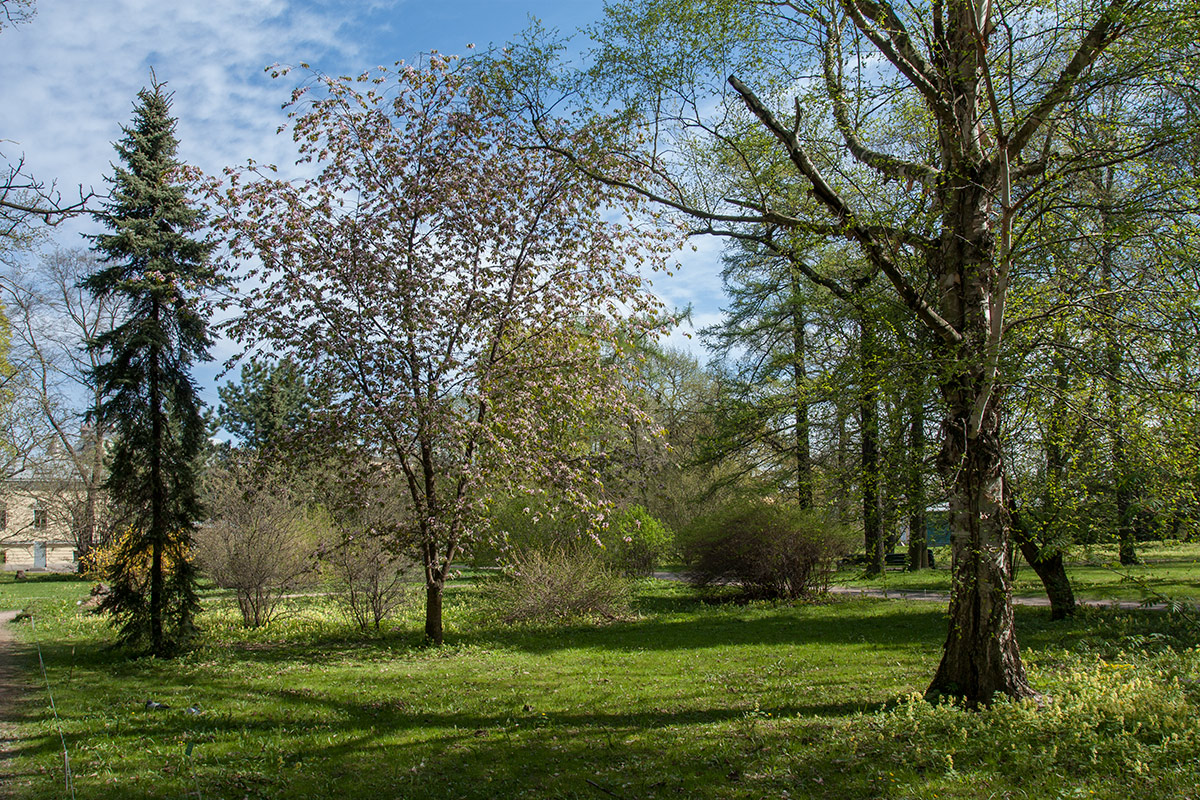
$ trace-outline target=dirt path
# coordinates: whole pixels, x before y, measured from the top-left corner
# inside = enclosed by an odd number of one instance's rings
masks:
[[[10,763],[17,745],[12,724],[17,715],[20,703],[28,695],[29,687],[23,678],[19,664],[20,652],[11,624],[19,611],[1,611],[0,616],[0,798],[10,797],[13,775]]]

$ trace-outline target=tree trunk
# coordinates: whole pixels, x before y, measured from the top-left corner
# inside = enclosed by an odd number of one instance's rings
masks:
[[[949,468],[951,485],[950,508],[952,552],[953,592],[949,610],[950,622],[943,658],[926,695],[932,698],[944,695],[963,699],[969,707],[990,704],[997,693],[1016,698],[1034,696],[1025,676],[1016,639],[1009,578],[1009,548],[1006,511],[1003,499],[1004,482],[998,432],[999,415],[994,408],[985,416],[984,427],[974,439],[963,436],[973,403],[967,403],[948,418],[942,464]]]
[[[427,642],[440,647],[444,643],[443,629],[442,606],[444,581],[439,580],[427,581],[426,604],[425,637]]]
[[[1116,521],[1118,527],[1119,561],[1122,565],[1129,566],[1138,564],[1136,528],[1134,517],[1135,504],[1124,436],[1120,429],[1121,422],[1115,420],[1113,438]]]
[[[860,319],[860,356],[861,384],[860,399],[862,510],[868,574],[881,574],[884,569],[884,541],[880,508],[878,438],[879,434],[878,413],[878,400],[875,375],[876,345],[873,327],[864,312]]]
[[[926,506],[924,471],[923,467],[925,442],[924,427],[924,399],[919,392],[914,392],[909,404],[910,422],[908,447],[909,457],[908,504],[909,518],[908,523],[909,535],[908,558],[910,572],[930,567],[926,527],[925,504]]]
[[[167,434],[163,411],[163,401],[160,383],[160,370],[161,356],[158,347],[152,347],[150,352],[149,377],[149,401],[151,418],[150,465],[151,497],[150,537],[151,543],[150,620],[152,652],[159,657],[167,657],[163,615],[164,597],[163,550],[167,535],[167,492],[162,462],[165,454],[165,439]],[[159,323],[159,310],[156,303],[153,312],[153,318],[156,328]]]
[[[939,382],[946,409],[939,466],[949,490],[953,590],[949,610],[949,630],[941,662],[926,695],[933,697],[945,695],[961,698],[969,707],[990,704],[997,694],[1018,698],[1033,696],[1022,664],[1015,632],[1011,593],[1009,523],[1005,502],[1002,451],[1002,411],[997,374],[1005,282],[997,262],[997,244],[991,210],[996,177],[980,170],[980,160],[960,158],[955,150],[962,144],[960,131],[949,131],[943,161],[957,168],[938,189],[942,212],[942,231],[932,271],[937,274],[942,314],[963,337],[956,344],[941,339],[939,357],[945,367]],[[953,87],[965,110],[979,108],[975,76],[955,72],[964,82]],[[953,40],[974,53],[969,34],[969,19],[956,18]],[[955,6],[957,14],[969,15],[970,4]]]
[[[1122,565],[1133,565],[1138,563],[1133,515],[1134,502],[1133,481],[1125,433],[1126,424],[1122,382],[1123,354],[1114,328],[1120,313],[1116,297],[1113,276],[1115,243],[1113,239],[1111,203],[1115,170],[1109,166],[1099,181],[1101,194],[1099,259],[1101,286],[1101,307],[1104,311],[1105,369],[1105,387],[1108,401],[1109,429],[1112,462],[1111,471],[1116,517],[1115,521],[1119,546],[1119,560]]]
[[[95,480],[90,478],[86,489],[83,526],[82,534],[79,543],[79,559],[89,554],[95,545],[97,521],[96,498],[97,491],[91,483]]]
[[[839,397],[835,402],[835,425],[837,444],[835,459],[838,483],[833,500],[839,521],[848,525],[854,516],[851,510],[852,484],[850,478],[852,469],[850,452],[851,448],[850,434],[848,430],[848,419],[850,411]]]
[[[795,428],[795,455],[797,478],[797,500],[801,509],[812,509],[813,501],[812,468],[808,406],[805,395],[807,388],[805,327],[806,320],[800,287],[800,275],[794,267],[791,272],[792,340],[793,351],[792,358]]]
[[[1023,556],[1041,580],[1051,605],[1051,620],[1060,620],[1073,615],[1076,609],[1076,603],[1061,551],[1050,554],[1044,553],[1016,509],[1011,499],[1009,504],[1012,522],[1012,535]]]

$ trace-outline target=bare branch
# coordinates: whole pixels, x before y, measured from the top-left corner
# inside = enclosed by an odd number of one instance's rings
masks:
[[[1092,65],[1106,47],[1124,32],[1127,24],[1125,13],[1132,7],[1136,8],[1141,4],[1130,0],[1113,0],[1103,11],[1068,63],[1042,98],[1029,113],[1023,124],[1009,137],[1006,149],[1009,160],[1014,160],[1050,116],[1051,112],[1067,98],[1086,69]]]
[[[927,165],[908,161],[868,148],[858,137],[851,122],[845,98],[840,59],[834,48],[834,32],[830,30],[824,47],[823,66],[827,94],[831,100],[834,119],[849,151],[860,162],[876,170],[886,178],[895,179],[903,178],[931,187],[936,184],[940,171]],[[797,121],[801,118],[797,112]]]
[[[94,190],[85,191],[79,186],[79,200],[65,204],[54,183],[47,184],[37,180],[25,171],[23,156],[14,164],[8,165],[7,174],[0,182],[0,237],[11,237],[22,226],[39,219],[46,225],[54,226],[71,216],[89,212],[87,205],[95,196]]]
[[[880,51],[912,84],[925,97],[931,108],[941,116],[952,117],[952,111],[943,95],[936,87],[932,70],[913,46],[911,39],[902,22],[887,3],[878,4],[871,0],[839,0],[841,4],[859,29]]]
[[[960,342],[963,336],[919,295],[885,251],[876,238],[867,228],[859,225],[851,208],[825,180],[807,154],[795,133],[780,123],[773,114],[750,89],[735,76],[730,76],[728,82],[741,96],[749,109],[787,150],[790,160],[811,185],[813,194],[835,217],[842,225],[843,234],[859,243],[869,260],[888,277],[903,301],[929,328],[945,341],[952,343]]]

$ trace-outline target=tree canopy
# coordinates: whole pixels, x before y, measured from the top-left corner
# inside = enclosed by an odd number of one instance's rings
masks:
[[[441,593],[454,559],[484,533],[486,493],[502,484],[524,492],[548,485],[560,487],[573,505],[595,509],[598,479],[588,461],[588,414],[623,404],[623,393],[607,359],[616,347],[622,318],[646,304],[635,267],[657,246],[628,223],[609,219],[624,200],[542,151],[526,148],[511,120],[478,89],[464,63],[433,54],[425,61],[348,79],[316,75],[292,95],[293,134],[301,161],[315,166],[313,178],[288,182],[256,167],[231,172],[227,186],[215,190],[236,257],[262,259],[232,332],[251,348],[262,345],[303,365],[325,403],[321,417],[377,466],[401,479],[409,506],[406,535],[422,556],[427,590],[426,636],[441,643]]]
[[[928,332],[943,416],[940,466],[949,497],[955,568],[950,627],[942,663],[928,691],[986,704],[996,692],[1016,697],[1030,695],[1012,628],[1004,456],[1007,334],[1023,320],[1010,314],[1011,287],[1040,265],[1024,255],[1031,225],[1089,170],[1170,158],[1187,134],[1187,56],[1195,47],[1194,21],[1154,1],[1096,0],[1067,8],[1010,0],[957,0],[929,5],[843,0],[806,6],[765,0],[628,0],[607,5],[605,19],[590,32],[597,43],[596,60],[587,75],[555,69],[555,44],[536,39],[508,55],[510,91],[543,133],[564,122],[591,128],[615,116],[631,124],[626,141],[590,149],[565,147],[546,136],[545,146],[602,181],[628,187],[691,220],[693,230],[749,240],[792,261],[809,280],[831,288],[839,283],[804,256],[812,238],[849,247],[892,288],[895,298]],[[1098,101],[1119,86],[1138,110],[1117,112]],[[1075,136],[1075,121],[1087,117],[1110,134],[1104,140]],[[1181,213],[1195,206],[1188,192],[1159,198],[1160,205]],[[645,170],[633,180],[612,168],[628,162]]]

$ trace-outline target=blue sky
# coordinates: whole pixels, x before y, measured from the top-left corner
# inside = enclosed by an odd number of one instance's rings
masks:
[[[303,0],[37,0],[37,15],[30,23],[0,32],[0,151],[9,162],[23,154],[29,169],[42,180],[54,179],[66,195],[81,185],[103,190],[120,125],[129,121],[135,93],[148,82],[151,67],[174,93],[181,159],[212,173],[247,159],[283,164],[291,161],[291,139],[275,132],[284,119],[280,106],[294,86],[288,79],[272,81],[263,70],[270,64],[307,62],[324,73],[353,73],[436,49],[444,53],[464,53],[467,45],[503,44],[527,26],[531,16],[567,34],[601,17],[603,0],[365,0],[359,3]],[[654,278],[654,290],[671,306],[694,305],[699,326],[716,320],[720,304],[719,242],[697,242],[700,251],[680,253],[683,270]],[[80,233],[97,231],[94,222],[81,218],[55,230],[51,242],[66,247],[85,246]],[[197,374],[208,402],[215,402],[212,366]],[[676,334],[674,342],[699,352],[698,341]],[[221,359],[233,351],[226,342],[214,353]]]

